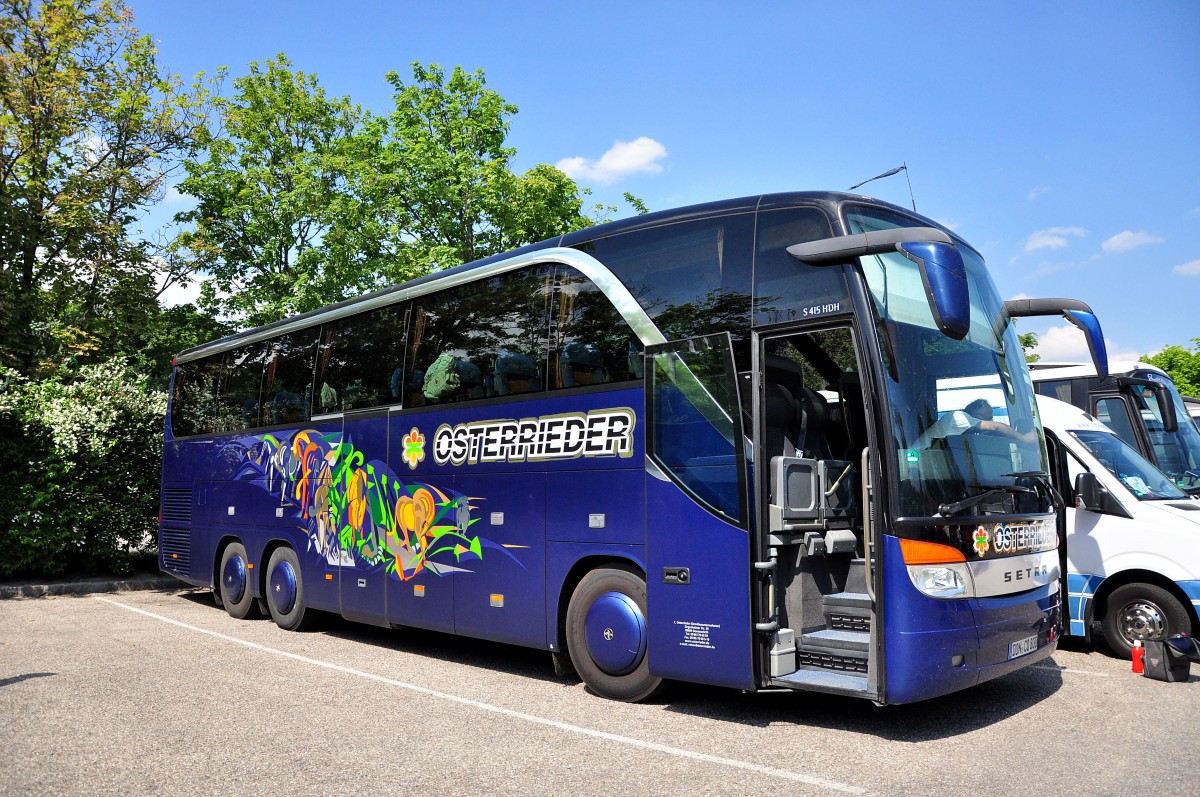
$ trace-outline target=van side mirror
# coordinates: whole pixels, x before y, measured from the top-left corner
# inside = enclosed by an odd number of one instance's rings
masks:
[[[1074,490],[1077,509],[1083,509],[1102,514],[1118,515],[1131,518],[1130,514],[1121,504],[1099,481],[1092,472],[1084,472],[1077,475],[1074,486]]]

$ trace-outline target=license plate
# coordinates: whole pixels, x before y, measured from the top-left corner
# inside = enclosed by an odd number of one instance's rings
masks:
[[[1009,661],[1032,652],[1036,650],[1038,646],[1038,639],[1037,635],[1033,635],[1010,644],[1009,657]]]

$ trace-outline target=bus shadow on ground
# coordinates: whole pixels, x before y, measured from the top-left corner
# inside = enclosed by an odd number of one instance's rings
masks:
[[[867,734],[891,741],[917,743],[950,738],[978,730],[1015,716],[1049,698],[1063,686],[1062,674],[1051,657],[1036,665],[946,696],[911,704],[879,707],[864,699],[820,693],[771,691],[752,695],[694,685],[677,685],[667,699],[667,710],[710,719],[763,727],[775,725],[798,725]]]
[[[751,694],[728,688],[672,682],[661,696],[650,702],[666,711],[753,727],[796,725],[867,734],[892,741],[917,743],[949,738],[979,730],[1030,709],[1057,692],[1064,682],[1053,657],[1033,666],[949,695],[913,704],[879,707],[864,699],[813,692],[774,690]],[[335,615],[322,613],[311,631],[354,643],[426,657],[435,661],[460,664],[572,689],[583,688],[576,674],[556,675],[548,651],[409,627],[389,629],[352,622]],[[188,600],[215,608],[210,592],[200,591],[180,595]]]

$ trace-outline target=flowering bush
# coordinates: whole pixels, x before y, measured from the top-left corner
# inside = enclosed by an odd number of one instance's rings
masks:
[[[0,368],[0,576],[119,572],[127,568],[130,554],[154,548],[157,521],[163,423],[166,407],[166,393],[152,387],[121,358],[81,368],[73,380],[29,382],[14,371]]]

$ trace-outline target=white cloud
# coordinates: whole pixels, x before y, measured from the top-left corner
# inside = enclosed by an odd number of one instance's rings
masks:
[[[1088,235],[1085,229],[1078,227],[1054,227],[1032,233],[1026,243],[1025,251],[1030,252],[1045,248],[1055,249],[1064,248],[1069,245],[1069,236],[1082,237]]]
[[[1020,292],[1011,298],[1010,296],[1011,300],[1021,300],[1034,298],[1034,297],[1024,292]]]
[[[1126,230],[1105,240],[1101,247],[1105,253],[1119,253],[1129,251],[1141,246],[1165,242],[1164,239],[1145,232],[1135,232]]]
[[[1051,190],[1049,186],[1038,186],[1029,192],[1028,197],[1028,201],[1032,202],[1037,200],[1041,196],[1047,193]]]
[[[590,181],[602,184],[611,184],[631,174],[656,174],[664,170],[659,161],[668,155],[666,148],[656,140],[643,136],[631,141],[618,141],[596,161],[579,156],[561,159],[555,166],[573,179]]]
[[[1038,344],[1033,350],[1044,362],[1068,362],[1091,363],[1091,357],[1084,332],[1071,325],[1065,324],[1049,328],[1044,334],[1039,335]],[[1112,340],[1105,338],[1109,362],[1124,360],[1138,360],[1143,354],[1132,350],[1122,350]]]
[[[1200,260],[1194,260],[1174,267],[1173,271],[1182,276],[1200,276]]]

